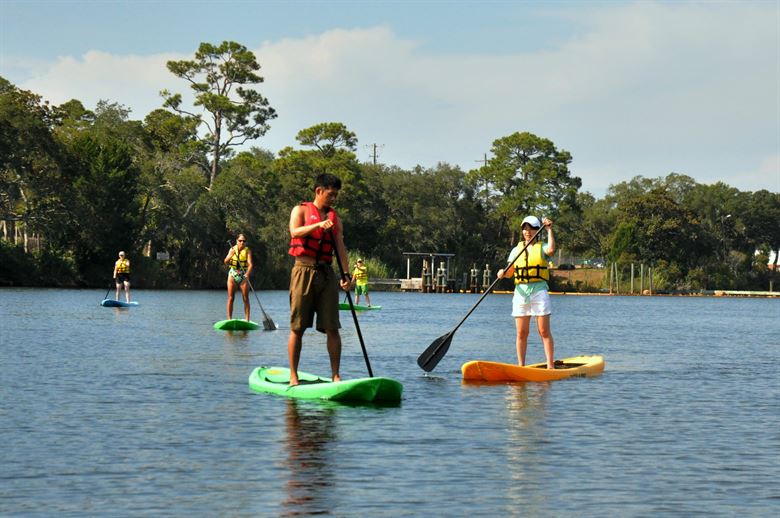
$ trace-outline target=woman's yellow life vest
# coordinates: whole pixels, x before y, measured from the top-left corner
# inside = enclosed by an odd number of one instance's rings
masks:
[[[356,280],[356,284],[363,285],[368,284],[368,278],[367,267],[361,267],[356,266],[353,274]]]
[[[549,276],[548,263],[544,257],[542,242],[538,242],[531,245],[515,260],[514,267],[514,281],[516,285],[531,282],[544,280],[549,282]]]
[[[115,265],[117,274],[130,274],[130,264],[129,260],[125,258],[126,259],[120,259],[116,261]]]
[[[235,251],[229,262],[230,267],[234,269],[241,270],[245,271],[248,267],[248,258],[249,248],[245,247],[239,252]]]

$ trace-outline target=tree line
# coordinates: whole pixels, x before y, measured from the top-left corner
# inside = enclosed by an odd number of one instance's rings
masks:
[[[353,256],[361,255],[389,276],[406,276],[402,252],[455,252],[451,265],[456,276],[477,265],[503,265],[509,251],[519,238],[519,222],[529,213],[554,219],[557,241],[566,254],[621,263],[640,262],[653,265],[655,288],[670,290],[733,289],[767,289],[773,273],[767,264],[770,253],[780,248],[780,193],[766,191],[744,192],[722,183],[703,185],[678,172],[656,179],[638,177],[611,186],[602,199],[581,190],[581,180],[569,171],[573,156],[547,139],[522,130],[493,140],[490,157],[481,167],[466,172],[443,161],[430,168],[403,169],[392,165],[360,162],[355,154],[359,137],[341,122],[325,122],[300,130],[294,143],[275,153],[260,147],[245,148],[270,130],[277,113],[256,87],[263,82],[255,56],[238,42],[223,42],[220,46],[202,43],[192,60],[168,62],[168,69],[190,87],[192,103],[186,106],[182,94],[163,91],[161,107],[137,121],[123,104],[103,99],[91,110],[75,99],[56,106],[0,77],[0,215],[6,239],[0,241],[0,285],[107,286],[118,249],[125,250],[133,263],[133,278],[137,286],[209,288],[224,286],[223,256],[239,231],[247,234],[256,266],[255,286],[270,289],[287,288],[290,260],[287,254],[289,213],[295,204],[311,199],[314,177],[325,171],[341,177],[343,184],[337,207],[344,224],[346,244]],[[30,247],[12,238],[19,233],[42,236],[42,246]],[[167,254],[168,260],[156,260],[158,251]]]

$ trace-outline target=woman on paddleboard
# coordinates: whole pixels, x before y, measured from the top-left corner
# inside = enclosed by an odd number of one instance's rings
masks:
[[[124,287],[126,302],[130,303],[130,261],[126,258],[124,250],[118,253],[118,259],[115,263],[113,274],[113,278],[115,279],[116,289],[115,300],[119,300],[120,294],[120,290]]]
[[[554,369],[554,342],[550,325],[551,305],[548,291],[549,271],[549,264],[555,249],[555,241],[552,229],[552,221],[545,217],[543,222],[547,231],[548,241],[546,247],[542,244],[539,231],[541,226],[539,219],[533,215],[524,218],[521,225],[523,240],[511,251],[508,260],[513,263],[506,270],[500,269],[497,274],[498,277],[514,277],[515,286],[512,312],[516,325],[516,346],[519,364],[524,367],[531,316],[535,317],[539,334],[543,342],[548,369]]]
[[[235,293],[237,286],[241,290],[244,307],[245,319],[250,320],[249,284],[248,280],[253,267],[251,250],[246,245],[246,236],[243,234],[239,234],[236,245],[231,247],[223,262],[230,266],[227,279],[227,289],[228,293],[227,304],[227,316],[228,320],[232,320],[233,306]]]

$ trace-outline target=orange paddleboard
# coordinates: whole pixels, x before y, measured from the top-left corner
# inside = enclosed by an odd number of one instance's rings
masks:
[[[499,382],[514,381],[550,381],[573,377],[597,376],[604,371],[605,363],[603,356],[595,356],[580,356],[555,361],[555,369],[546,369],[546,362],[524,366],[513,364],[485,361],[470,361],[462,365],[463,380]]]

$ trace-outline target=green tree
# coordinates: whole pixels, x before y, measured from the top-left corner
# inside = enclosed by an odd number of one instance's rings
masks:
[[[130,145],[113,137],[90,133],[83,133],[74,138],[69,144],[71,175],[73,180],[71,201],[73,215],[78,224],[69,235],[70,247],[74,252],[79,269],[89,277],[100,275],[94,268],[104,267],[115,255],[117,250],[124,249],[133,255],[141,250],[138,241],[138,211],[137,197],[139,169],[134,160],[134,152]],[[103,275],[110,273],[103,271]]]
[[[532,214],[555,216],[562,205],[576,206],[576,194],[581,185],[581,179],[571,175],[568,166],[572,159],[570,153],[557,149],[553,142],[527,132],[519,132],[495,140],[491,149],[493,156],[486,165],[469,173],[469,179],[484,191],[480,195],[495,201],[495,215],[499,224],[498,229],[509,228],[509,242],[516,242],[521,220],[525,215]]]
[[[178,275],[180,271],[178,247],[181,235],[188,233],[188,227],[194,223],[189,217],[190,212],[206,190],[206,180],[197,164],[205,161],[205,151],[197,138],[197,121],[162,109],[157,109],[148,114],[143,121],[143,151],[139,154],[141,171],[138,184],[140,242],[145,243],[145,249],[153,258],[158,251],[170,252],[171,261],[157,265],[166,269],[165,275],[176,275],[173,280],[180,282]]]
[[[66,183],[61,173],[62,152],[53,134],[53,130],[61,119],[60,111],[52,107],[39,96],[29,91],[19,89],[4,79],[0,77],[0,216],[5,220],[22,222],[25,236],[29,230],[50,234],[54,226],[65,216],[66,208],[60,194]]]
[[[205,125],[207,132],[202,142],[208,146],[211,161],[205,166],[209,190],[220,171],[221,158],[228,156],[230,149],[260,137],[269,129],[269,121],[277,116],[267,99],[257,91],[244,86],[262,83],[264,79],[256,73],[260,68],[253,53],[244,46],[232,41],[223,41],[219,46],[201,42],[193,60],[169,61],[166,66],[174,75],[189,82],[195,96],[194,107],[200,107],[202,113],[198,114],[182,108],[182,95],[165,90],[160,93],[165,99],[165,106],[183,115],[191,117]]]
[[[300,131],[296,138],[301,145],[314,147],[321,153],[324,158],[328,158],[332,157],[340,150],[348,150],[354,153],[358,141],[356,136],[353,132],[349,131],[343,123],[334,122],[330,123],[322,123]]]
[[[361,248],[369,250],[367,243],[373,242],[370,251],[388,265],[404,266],[402,252],[417,252],[424,253],[441,252],[456,253],[453,269],[465,271],[475,263],[494,262],[497,255],[504,255],[507,246],[497,247],[495,239],[496,233],[487,219],[481,202],[477,201],[477,194],[461,169],[440,162],[436,167],[428,169],[419,168],[409,171],[381,166],[366,166],[367,189],[373,201],[370,210],[380,221],[375,236],[369,235],[362,238]]]
[[[566,206],[562,207],[559,215],[555,222],[557,247],[559,251],[568,250],[571,254],[599,258],[606,258],[611,247],[610,240],[610,234],[615,226],[616,216],[609,203],[602,199],[596,200],[593,195],[588,192],[578,192],[576,196],[576,203],[574,207]]]
[[[226,162],[223,172],[217,179],[209,195],[211,214],[219,214],[224,226],[217,235],[222,238],[223,247],[221,260],[227,249],[226,240],[233,240],[240,232],[247,235],[255,264],[263,266],[256,269],[252,281],[256,288],[263,286],[279,288],[284,286],[277,279],[286,279],[286,264],[284,255],[286,251],[286,226],[278,227],[271,225],[278,203],[276,199],[279,190],[278,183],[272,170],[273,154],[269,151],[253,148],[249,151],[243,152]]]
[[[741,240],[745,242],[740,248],[746,252],[751,253],[762,248],[765,252],[780,250],[780,193],[775,193],[765,190],[760,190],[752,193],[741,193],[738,198],[738,202],[735,212],[736,219],[745,226]]]
[[[633,245],[622,248],[623,253],[632,253],[638,260],[664,264],[667,270],[673,273],[670,277],[670,282],[676,282],[686,275],[688,271],[698,265],[701,259],[711,254],[712,249],[707,240],[707,233],[694,213],[686,207],[676,202],[666,188],[658,187],[647,193],[630,197],[619,205],[622,223],[613,242]],[[613,253],[619,252],[613,248]]]
[[[86,282],[92,282],[100,276],[105,277],[106,263],[114,259],[117,250],[124,249],[134,256],[140,251],[137,196],[140,170],[144,157],[144,134],[140,122],[129,119],[130,110],[120,104],[100,100],[94,112],[85,109],[80,102],[73,100],[57,108],[62,117],[54,132],[62,151],[62,180],[58,196],[68,209],[66,216],[59,219],[59,226],[47,233],[47,239],[61,248],[72,252],[79,270]]]

